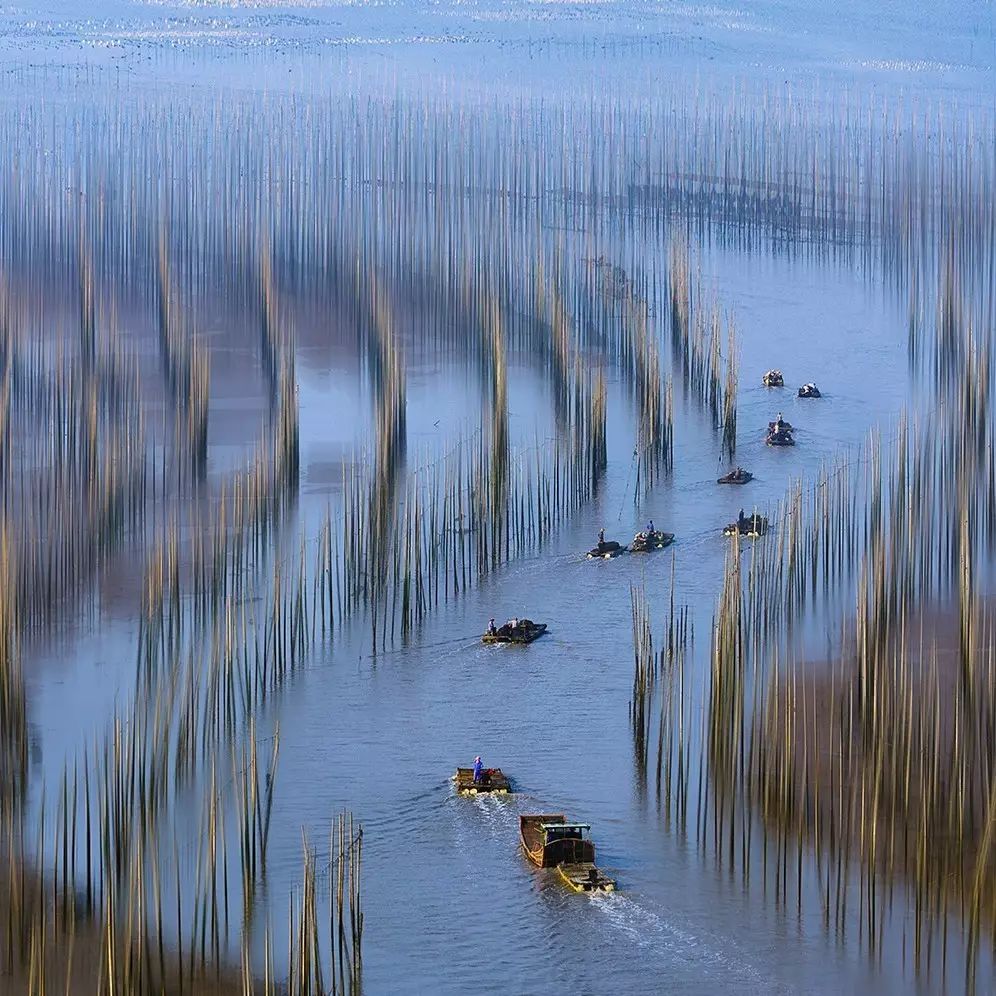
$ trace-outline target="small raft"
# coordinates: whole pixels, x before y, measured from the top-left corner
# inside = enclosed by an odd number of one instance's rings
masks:
[[[530,643],[537,639],[547,631],[547,624],[536,623],[528,619],[518,619],[507,623],[491,632],[486,632],[482,637],[482,642],[489,644],[501,644],[505,643],[526,644]]]
[[[815,383],[809,382],[798,389],[798,398],[821,398],[822,395]]]
[[[771,388],[784,386],[784,379],[782,374],[779,370],[773,369],[768,371],[763,375],[762,380],[763,386]]]
[[[662,549],[672,544],[675,538],[673,534],[654,530],[652,531],[642,531],[636,534],[629,548],[632,553],[649,552],[653,550]]]
[[[625,552],[627,547],[622,545],[615,541],[604,541],[599,543],[587,552],[586,556],[590,559],[610,559]]]
[[[457,793],[463,795],[492,794],[509,794],[511,790],[509,779],[505,776],[500,768],[491,768],[483,769],[481,778],[478,782],[474,781],[473,768],[458,768],[453,778]]]
[[[753,480],[753,474],[737,466],[736,469],[717,479],[717,483],[722,484],[726,484],[743,485]]]

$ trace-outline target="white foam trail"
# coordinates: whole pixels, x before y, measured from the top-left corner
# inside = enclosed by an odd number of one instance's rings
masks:
[[[501,798],[484,794],[472,797],[474,804],[493,835],[505,834],[509,825],[513,822],[512,818],[513,814],[505,801],[506,796]]]
[[[686,962],[730,970],[740,977],[755,982],[762,982],[762,975],[748,961],[741,951],[724,950],[705,939],[681,928],[621,893],[602,893],[591,896],[592,906],[607,917],[608,923],[639,947],[665,951]]]

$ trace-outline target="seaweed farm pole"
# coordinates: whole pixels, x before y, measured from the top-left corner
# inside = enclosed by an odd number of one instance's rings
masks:
[[[727,359],[725,381],[722,393],[723,431],[723,448],[731,459],[735,455],[737,438],[737,402],[738,380],[737,363],[738,363],[736,339],[734,326],[730,323],[727,330]]]

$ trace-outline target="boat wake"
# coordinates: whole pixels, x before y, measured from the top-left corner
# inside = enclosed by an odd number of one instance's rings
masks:
[[[590,901],[593,907],[605,916],[610,926],[641,948],[652,948],[699,967],[730,974],[743,983],[759,984],[768,981],[751,965],[743,952],[729,949],[724,950],[717,938],[715,943],[678,926],[624,894],[616,892],[592,894]]]
[[[513,809],[508,803],[508,796],[477,795],[471,798],[477,814],[487,827],[495,836],[507,834],[508,828],[516,824],[517,817]]]

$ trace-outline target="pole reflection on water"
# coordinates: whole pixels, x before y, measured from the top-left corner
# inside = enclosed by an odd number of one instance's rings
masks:
[[[975,110],[975,59],[938,110],[867,98],[838,69],[808,90],[779,88],[792,33],[775,33],[756,82],[730,84],[729,72],[752,48],[706,14],[706,33],[738,53],[704,83],[640,90],[640,74],[657,73],[672,43],[619,30],[604,47],[592,22],[550,13],[548,38],[513,8],[478,11],[518,56],[467,35],[480,62],[449,88],[410,82],[426,51],[440,48],[457,68],[467,57],[425,30],[440,11],[382,10],[401,65],[388,86],[363,51],[341,50],[335,72],[308,76],[337,32],[370,25],[368,10],[315,9],[302,22],[278,12],[219,14],[219,52],[191,50],[155,12],[60,29],[120,46],[127,66],[156,51],[136,90],[105,74],[102,53],[74,69],[16,70],[0,111],[6,162],[0,174],[0,695],[5,971],[28,988],[96,974],[119,988],[287,986],[293,991],[538,991],[560,988],[853,991],[877,986],[990,987],[992,925],[990,571],[994,477],[989,400],[994,259],[992,112]],[[592,823],[598,859],[623,892],[578,898],[518,853],[518,815],[554,810]],[[513,776],[519,792],[506,800],[450,798],[445,775],[478,753]],[[672,552],[584,560],[600,527],[625,541],[649,519],[678,538]],[[478,637],[491,616],[545,621],[550,632],[530,647],[482,647]],[[758,383],[769,366],[827,389],[819,401],[800,401]],[[771,520],[767,537],[723,539],[738,504]],[[762,429],[781,408],[796,427],[797,447],[765,448]],[[734,456],[755,474],[742,496],[713,483]],[[238,61],[252,40],[299,46]],[[625,4],[634,22],[660,27],[659,13]],[[796,82],[810,69],[795,51],[787,61]],[[269,84],[247,79],[247,65],[268,66]],[[570,86],[594,67],[602,89]],[[918,29],[902,23],[904,43],[919,52]],[[207,38],[195,9],[188,37]]]

